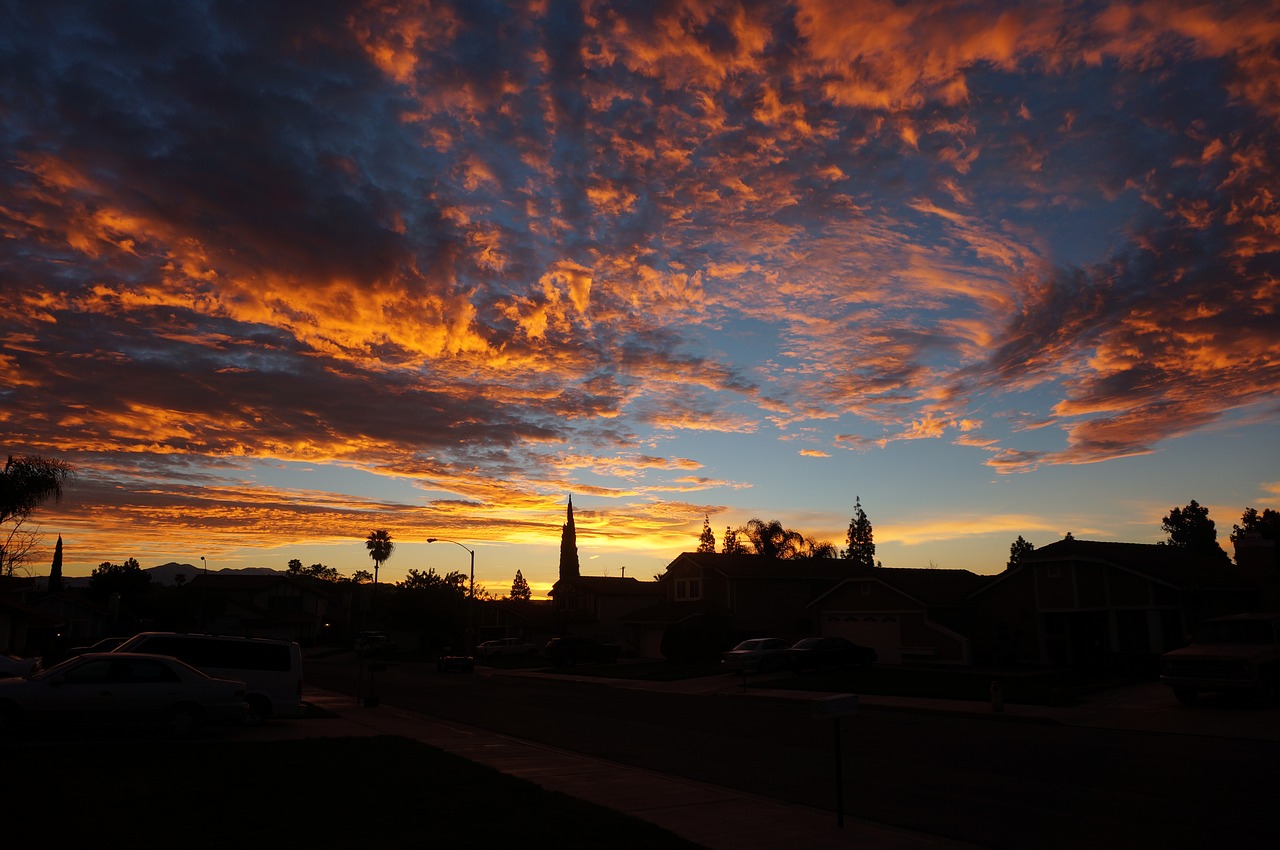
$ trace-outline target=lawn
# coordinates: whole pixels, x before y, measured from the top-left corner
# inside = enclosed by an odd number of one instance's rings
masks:
[[[273,846],[334,848],[519,847],[550,843],[560,850],[607,847],[689,850],[697,846],[643,821],[554,792],[412,740],[398,737],[330,738],[259,743],[233,742],[215,734],[201,741],[123,740],[57,741],[5,748],[2,761],[12,804],[21,792],[24,820],[9,819],[8,835],[39,834],[42,846],[118,846],[194,850]]]

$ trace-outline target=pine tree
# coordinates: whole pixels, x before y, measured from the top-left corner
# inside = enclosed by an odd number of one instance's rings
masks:
[[[860,496],[856,498],[854,514],[850,521],[847,536],[847,548],[841,553],[844,559],[854,561],[856,566],[869,569],[875,566],[875,548],[872,525],[861,505]]]
[[[518,569],[511,587],[510,598],[514,600],[530,601],[531,597],[531,589],[528,583],[524,578],[521,571]]]
[[[576,539],[576,528],[574,522],[572,499],[570,495],[568,502],[567,515],[567,521],[562,527],[562,535],[560,556],[559,575],[560,579],[575,578],[580,577],[580,567]]]
[[[60,534],[57,539],[54,556],[52,561],[48,584],[48,590],[51,594],[63,591],[63,577],[62,573],[63,563],[63,541]]]
[[[1035,546],[1020,535],[1011,545],[1010,556],[1007,565],[1007,569],[1013,569],[1020,565],[1024,559],[1034,551]]]
[[[700,553],[714,553],[716,544],[714,534],[709,525],[709,516],[704,517],[704,527],[701,534],[699,544],[696,551]]]
[[[738,539],[736,530],[727,525],[722,547],[722,553],[727,554],[741,554],[744,550]]]

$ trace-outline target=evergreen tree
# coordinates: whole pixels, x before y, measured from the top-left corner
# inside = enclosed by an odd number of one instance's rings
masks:
[[[727,554],[741,554],[744,550],[737,536],[737,531],[730,526],[727,525],[722,547],[722,553]]]
[[[704,525],[696,551],[702,553],[714,553],[716,544],[714,534],[709,525],[709,516],[704,517]]]
[[[873,532],[873,527],[861,505],[860,496],[855,499],[855,510],[850,522],[847,534],[847,547],[842,553],[842,558],[854,561],[856,566],[870,569],[875,566],[875,548]]]
[[[1010,547],[1010,556],[1007,565],[1007,569],[1013,569],[1020,565],[1025,557],[1031,554],[1035,549],[1034,545],[1019,535]]]
[[[510,598],[516,600],[529,601],[531,598],[531,589],[528,583],[523,576],[521,571],[518,569],[511,587]]]
[[[578,553],[576,542],[576,528],[574,522],[571,494],[568,500],[567,521],[562,527],[562,535],[560,556],[559,575],[561,579],[580,577],[580,569]]]
[[[57,539],[54,556],[52,561],[48,584],[48,590],[51,594],[63,591],[63,578],[62,574],[63,560],[63,541],[60,534]]]
[[[1214,521],[1208,517],[1208,508],[1200,505],[1194,499],[1184,508],[1173,508],[1168,516],[1163,519],[1162,529],[1169,534],[1167,545],[1194,551],[1216,559],[1229,560],[1225,552],[1216,541],[1216,529]]]

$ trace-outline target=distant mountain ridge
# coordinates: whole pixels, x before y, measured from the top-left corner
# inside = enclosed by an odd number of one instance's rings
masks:
[[[170,562],[162,565],[144,569],[154,582],[165,585],[176,585],[175,576],[184,574],[189,581],[204,572],[203,568],[197,565]],[[283,571],[264,567],[247,567],[245,568],[225,568],[209,571],[212,574],[225,575],[229,574],[248,575],[269,575],[283,573]]]
[[[177,585],[176,577],[181,574],[189,581],[205,571],[201,566],[183,563],[170,562],[160,565],[143,569],[154,583],[166,586]],[[225,568],[208,571],[212,574],[225,575],[262,575],[283,574],[284,571],[263,567],[247,567],[245,568]],[[85,587],[89,585],[91,576],[64,577],[64,585],[70,587]]]

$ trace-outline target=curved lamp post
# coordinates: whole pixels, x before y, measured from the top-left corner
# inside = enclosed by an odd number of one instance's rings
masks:
[[[474,639],[475,625],[474,565],[474,550],[455,540],[431,537],[427,539],[427,543],[444,542],[452,543],[459,546],[468,552],[470,556],[470,579],[468,613],[469,625],[468,623],[467,651],[471,652]]]

